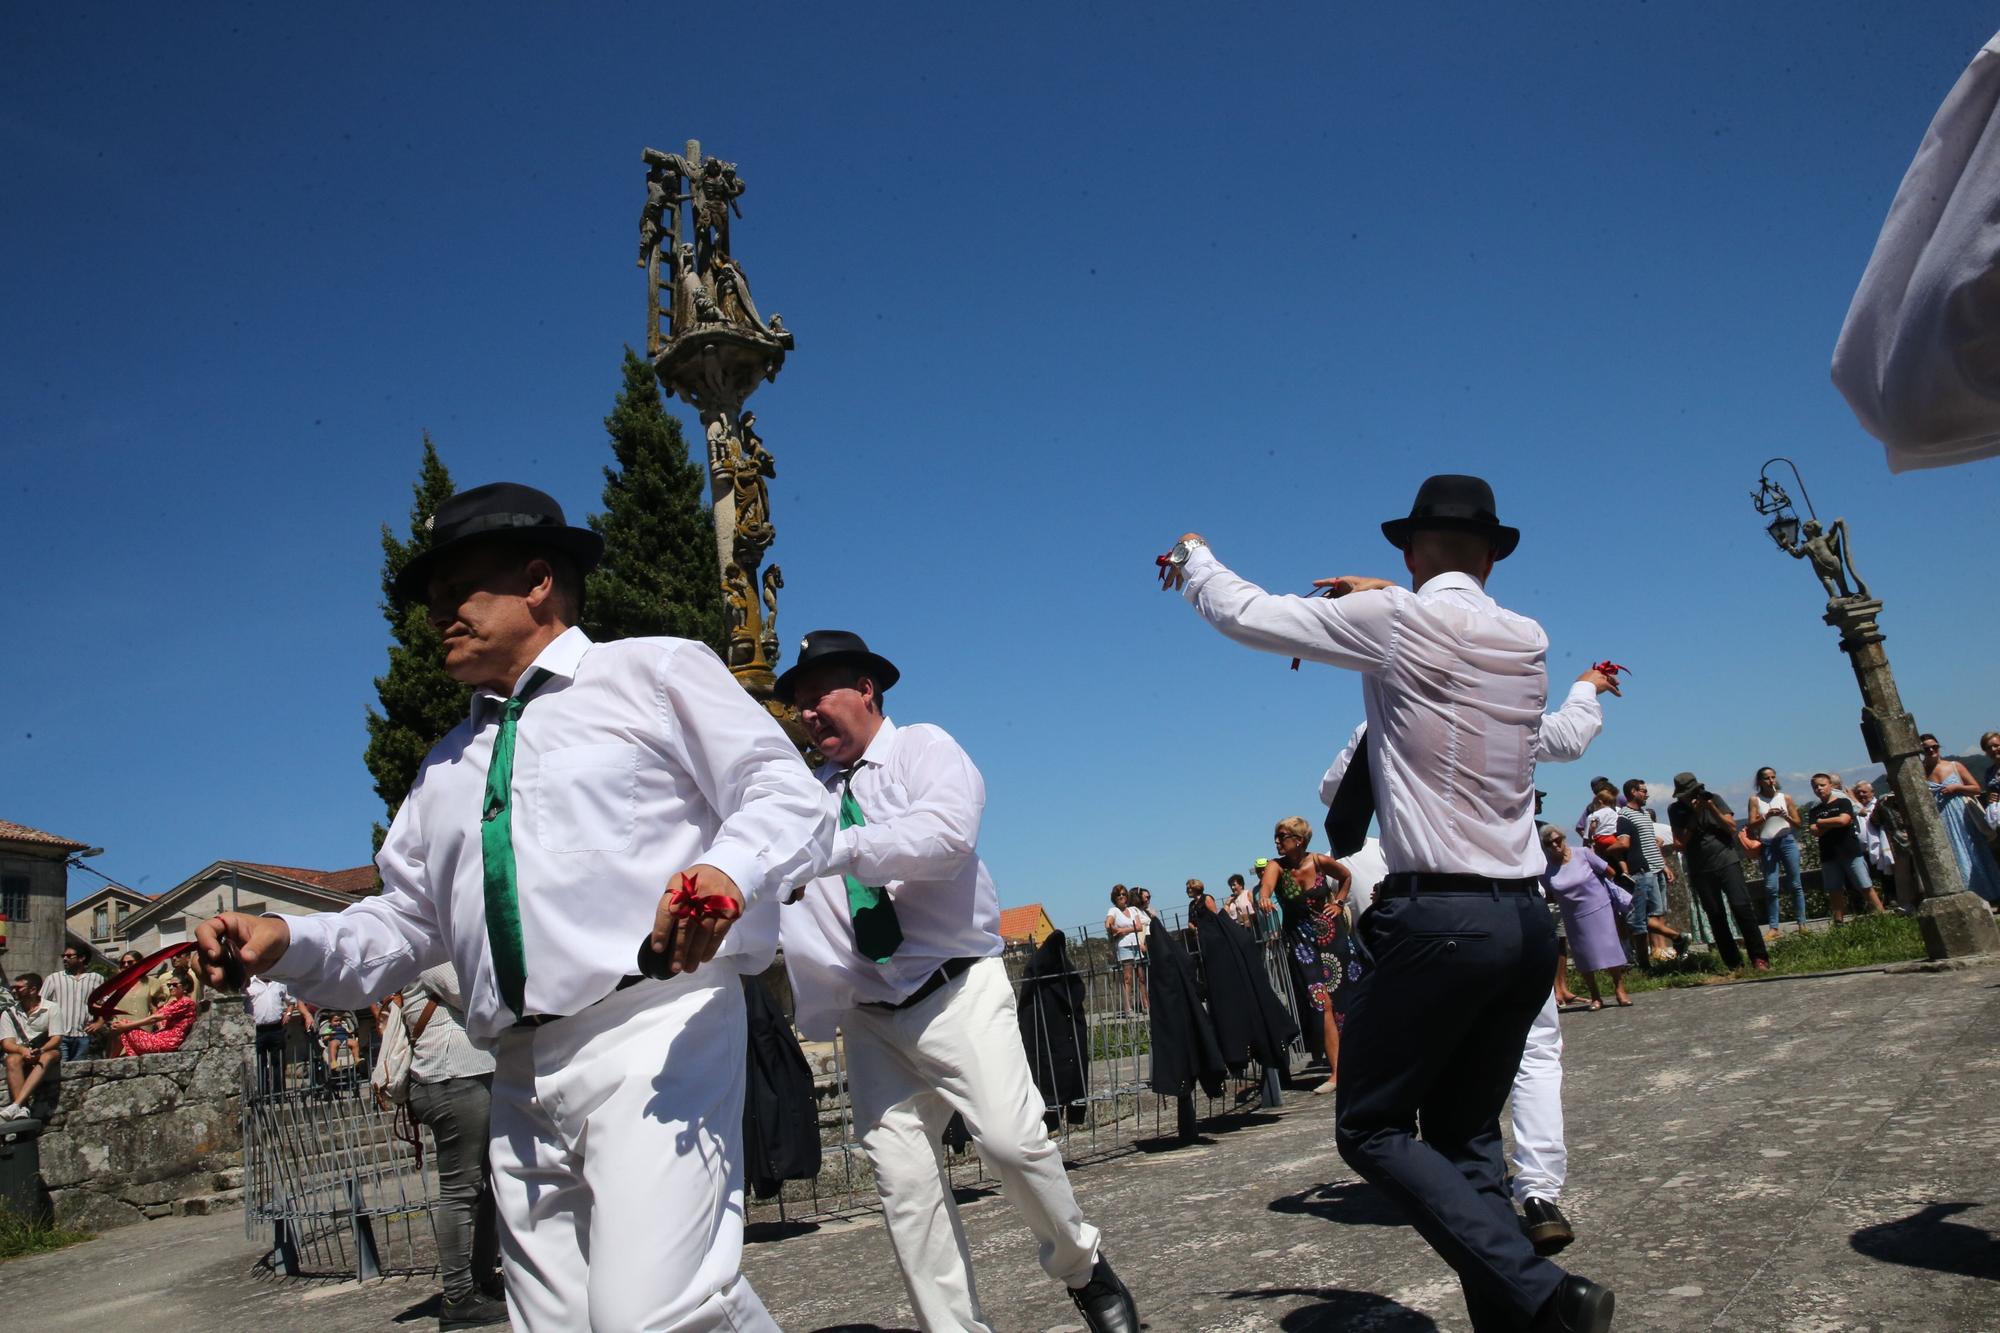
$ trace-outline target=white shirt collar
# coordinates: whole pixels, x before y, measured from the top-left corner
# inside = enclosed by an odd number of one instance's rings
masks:
[[[1483,597],[1486,595],[1483,587],[1477,579],[1461,571],[1446,571],[1435,576],[1417,589],[1417,595],[1421,596],[1451,590],[1469,591]]]
[[[860,758],[849,769],[830,762],[818,771],[822,781],[852,771],[857,771],[864,765],[883,766],[892,747],[897,730],[892,720],[884,716],[883,722]]]
[[[515,682],[514,689],[517,694],[537,669],[548,671],[552,676],[572,681],[581,660],[593,643],[579,627],[572,626],[550,641]],[[504,704],[505,698],[484,687],[474,693],[473,716],[477,718],[482,707]]]

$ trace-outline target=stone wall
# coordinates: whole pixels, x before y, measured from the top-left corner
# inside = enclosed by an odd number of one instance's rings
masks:
[[[63,1066],[55,1110],[40,1141],[41,1177],[50,1192],[57,1224],[99,1231],[163,1216],[235,1206],[241,1191],[243,1061],[255,1034],[240,1001],[223,1000],[200,1015],[183,1050],[167,1054],[80,1061]]]

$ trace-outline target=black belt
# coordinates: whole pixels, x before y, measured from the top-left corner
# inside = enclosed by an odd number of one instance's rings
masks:
[[[1413,872],[1397,872],[1386,875],[1373,892],[1376,898],[1438,894],[1470,894],[1533,893],[1539,890],[1538,878],[1497,878],[1468,874],[1448,874]]]
[[[255,1025],[257,1031],[278,1030],[282,1030],[286,1025],[284,1020],[279,1020],[267,1023],[259,1023]]]
[[[572,1015],[527,1014],[518,1018],[513,1027],[537,1028]],[[621,992],[647,979],[643,976],[634,974],[625,976],[617,983],[612,992],[592,1003],[591,1007],[614,994]]]
[[[968,970],[981,959],[975,958],[957,958],[946,961],[910,995],[900,1002],[862,1002],[864,1007],[893,1011],[909,1008],[919,1003]]]

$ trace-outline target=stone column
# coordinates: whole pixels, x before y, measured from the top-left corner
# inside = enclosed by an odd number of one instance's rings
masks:
[[[1965,888],[1928,785],[1913,717],[1903,707],[1876,620],[1883,603],[1867,597],[1842,597],[1830,599],[1824,621],[1841,631],[1841,647],[1848,655],[1864,700],[1862,728],[1871,758],[1885,764],[1890,784],[1909,823],[1912,856],[1922,896],[1917,915],[1929,957],[1939,959],[2000,952],[2000,929],[1988,904]]]

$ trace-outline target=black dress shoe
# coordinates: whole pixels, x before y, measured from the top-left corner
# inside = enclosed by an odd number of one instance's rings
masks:
[[[1554,1295],[1543,1307],[1530,1327],[1532,1333],[1609,1333],[1616,1300],[1611,1290],[1574,1274],[1565,1277]]]
[[[1548,1257],[1558,1253],[1572,1243],[1575,1237],[1571,1225],[1553,1201],[1530,1197],[1524,1204],[1524,1229],[1538,1255]]]
[[[1070,1294],[1092,1333],[1140,1333],[1141,1326],[1134,1300],[1129,1290],[1101,1255],[1096,1261],[1089,1280],[1082,1288],[1070,1288]]]
[[[507,1324],[509,1319],[507,1306],[476,1290],[460,1301],[444,1300],[441,1304],[438,1317],[440,1330],[454,1330],[481,1327],[493,1327]]]

